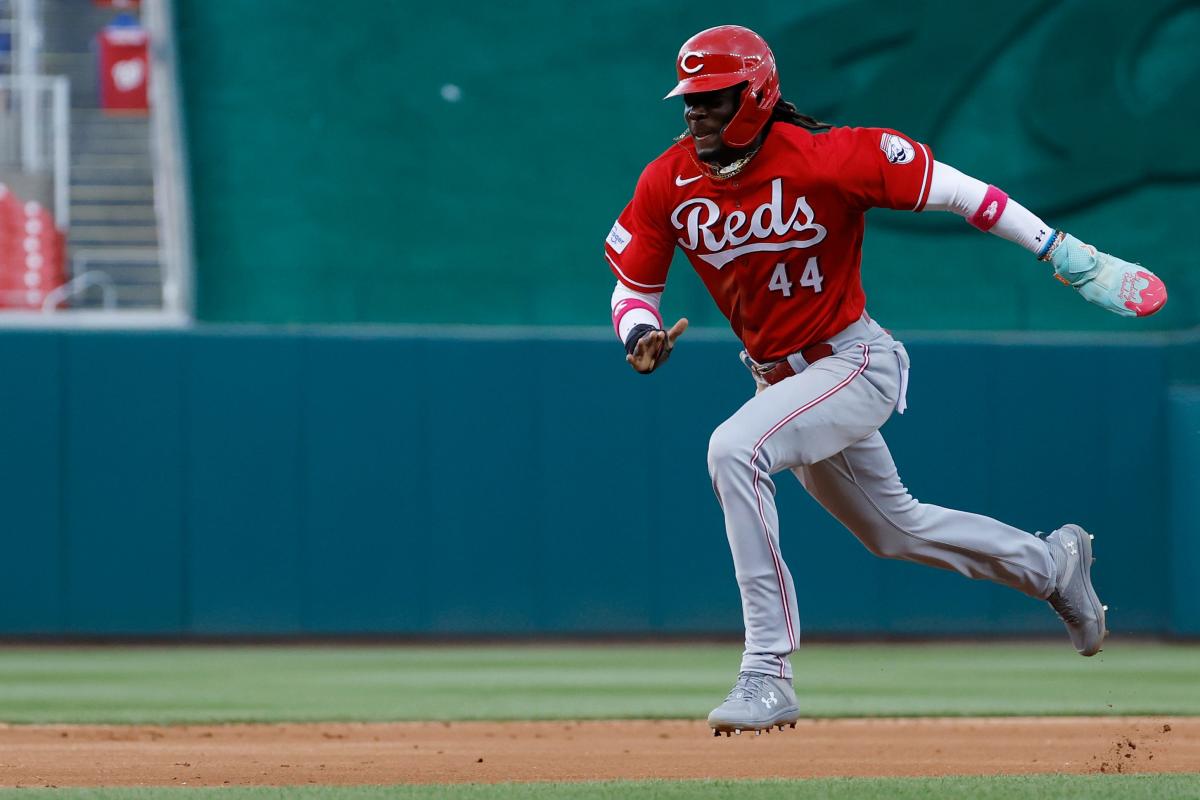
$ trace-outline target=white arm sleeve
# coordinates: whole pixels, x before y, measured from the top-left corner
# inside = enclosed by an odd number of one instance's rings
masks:
[[[639,324],[649,324],[662,329],[663,323],[658,310],[661,300],[661,292],[648,293],[633,291],[618,281],[611,297],[612,317],[615,331],[622,344],[633,327]]]
[[[980,181],[963,173],[955,168],[935,160],[926,209],[951,211],[965,217],[973,215],[981,203],[986,193],[987,185]]]
[[[935,160],[926,209],[951,211],[970,220],[977,214],[988,193],[988,185],[945,164]],[[989,232],[1018,244],[1037,256],[1047,244],[1055,231],[1031,212],[1010,197]]]

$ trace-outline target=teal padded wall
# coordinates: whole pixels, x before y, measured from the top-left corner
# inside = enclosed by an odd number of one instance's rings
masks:
[[[66,617],[65,525],[62,482],[65,471],[63,467],[62,390],[64,383],[61,339],[52,335],[9,333],[4,336],[0,351],[0,408],[5,410],[0,416],[0,483],[6,516],[1,535],[6,553],[0,585],[0,631],[62,631]]]
[[[528,331],[494,339],[472,330],[433,338],[380,329],[294,330],[213,327],[186,332],[0,332],[0,479],[6,500],[0,534],[0,635],[103,635],[736,633],[742,621],[722,520],[705,470],[708,435],[753,389],[729,334],[690,333],[668,367],[649,380],[631,373],[604,336]],[[1040,344],[1003,337],[913,337],[910,410],[884,428],[907,485],[920,500],[986,513],[1033,531],[1076,520],[1097,534],[1096,574],[1115,633],[1196,632],[1194,577],[1200,563],[1194,540],[1197,449],[1181,437],[1198,424],[1194,392],[1167,396],[1175,351],[1162,336],[1116,343],[1106,336]],[[930,568],[874,558],[784,475],[778,481],[785,556],[794,572],[806,632],[847,635],[1056,632],[1059,625],[1046,606],[1010,591]]]
[[[1200,7],[1177,0],[1018,0],[991,6],[944,0],[834,0],[730,6],[710,0],[576,4],[536,0],[520,4],[330,3],[260,0],[252,3],[179,2],[176,14],[193,195],[199,317],[208,321],[605,324],[612,279],[601,256],[601,242],[630,194],[639,171],[682,129],[680,101],[660,101],[673,82],[673,59],[682,41],[699,29],[727,21],[750,25],[766,35],[780,58],[784,94],[802,108],[838,123],[895,127],[930,143],[939,158],[1002,188],[1047,219],[1116,254],[1143,262],[1167,277],[1172,297],[1165,311],[1137,328],[1183,328],[1200,322],[1194,211],[1200,201],[1200,156],[1194,137],[1200,112]],[[1014,245],[978,233],[952,215],[876,211],[868,233],[863,270],[873,315],[898,329],[1131,329],[1129,322],[1099,313],[1047,277],[1046,269]],[[689,267],[677,259],[665,307],[707,327],[725,324]]]
[[[1171,542],[1172,632],[1179,635],[1200,636],[1200,537],[1196,536],[1200,528],[1200,385],[1180,385],[1169,391],[1169,453],[1171,512],[1170,522]]]

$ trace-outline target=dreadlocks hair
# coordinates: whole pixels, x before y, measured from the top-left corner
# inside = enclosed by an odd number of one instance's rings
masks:
[[[830,129],[832,125],[818,120],[808,115],[799,112],[793,103],[780,99],[773,108],[769,119],[770,123],[782,122],[794,125],[813,131],[825,131]]]

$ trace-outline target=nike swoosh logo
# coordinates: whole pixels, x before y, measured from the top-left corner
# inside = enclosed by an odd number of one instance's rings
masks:
[[[700,179],[703,176],[699,175],[687,179],[683,179],[679,174],[675,178],[675,185],[681,187],[691,183]]]

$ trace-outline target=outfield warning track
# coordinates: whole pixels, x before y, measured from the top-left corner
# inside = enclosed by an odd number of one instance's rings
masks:
[[[702,721],[474,722],[257,724],[156,726],[0,725],[0,786],[120,786],[329,785],[633,779],[772,778],[1093,773],[1200,772],[1200,718],[1139,717],[1051,718],[931,718],[802,720],[793,731],[714,738]]]

